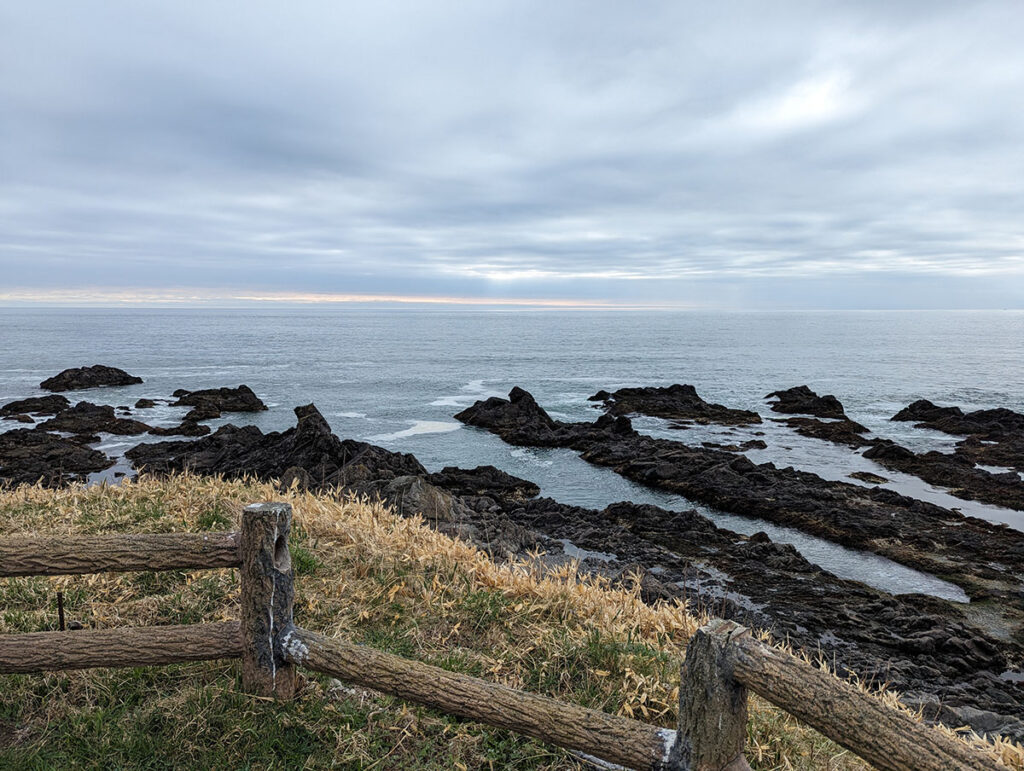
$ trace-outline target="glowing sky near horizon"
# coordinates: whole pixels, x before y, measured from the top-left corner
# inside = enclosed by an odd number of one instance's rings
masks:
[[[562,307],[644,305],[735,308],[1024,307],[1024,4],[1000,2],[629,4],[583,0],[343,4],[308,0],[282,5],[260,1],[202,4],[116,0],[98,4],[57,0],[0,7],[0,303],[323,302],[497,302]]]

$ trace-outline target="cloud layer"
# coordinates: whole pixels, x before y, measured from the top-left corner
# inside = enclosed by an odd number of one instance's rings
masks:
[[[86,288],[301,293],[556,298],[750,307],[1023,307],[1024,294],[1024,7],[1017,3],[735,3],[723,4],[566,2],[166,3],[113,0],[99,5],[64,1],[7,4],[0,12],[0,254],[3,287],[29,293]]]

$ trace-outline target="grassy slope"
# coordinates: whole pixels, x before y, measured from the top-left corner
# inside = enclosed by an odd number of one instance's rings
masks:
[[[11,534],[190,531],[232,529],[243,504],[287,497],[295,506],[292,552],[298,575],[296,621],[303,626],[452,669],[665,726],[674,725],[679,663],[687,640],[699,622],[678,605],[645,606],[634,592],[578,577],[572,568],[551,575],[529,565],[496,565],[479,551],[374,505],[305,495],[280,495],[271,486],[182,477],[165,481],[147,479],[121,487],[46,491],[30,487],[0,494],[0,517]],[[0,676],[0,768],[103,767],[168,768],[583,769],[571,754],[499,730],[486,728],[310,675],[294,703],[278,704],[241,693],[235,661],[130,670],[101,670],[33,676]],[[69,618],[94,626],[188,623],[237,618],[237,573],[217,571],[0,580],[0,634],[55,629],[55,591],[62,588]],[[748,733],[748,757],[758,769],[864,769],[852,755],[755,698]],[[1004,744],[1000,754],[1016,768],[1024,768],[1018,749]]]

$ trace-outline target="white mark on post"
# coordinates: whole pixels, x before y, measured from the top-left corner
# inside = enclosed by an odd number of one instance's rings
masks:
[[[274,648],[274,598],[277,580],[273,566],[271,567],[271,592],[268,610],[269,619],[268,634],[268,646],[270,653],[270,661],[272,680],[272,687],[276,688],[276,656]],[[276,545],[278,534],[278,530],[275,516],[275,524],[272,544]]]
[[[663,741],[663,749],[662,764],[668,764],[671,758],[674,749],[678,739],[678,732],[670,729],[662,728],[657,731]]]
[[[290,659],[295,663],[300,664],[304,662],[309,652],[308,648],[299,638],[295,636],[293,631],[289,631],[282,640],[282,646]]]

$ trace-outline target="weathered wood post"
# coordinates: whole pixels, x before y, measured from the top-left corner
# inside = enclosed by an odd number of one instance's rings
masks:
[[[243,511],[240,551],[242,663],[243,688],[250,693],[286,700],[293,698],[295,687],[295,666],[279,655],[281,638],[291,629],[294,592],[294,575],[288,545],[292,512],[291,505],[284,503],[266,503],[247,506]]]
[[[734,679],[730,643],[733,637],[749,634],[747,630],[733,622],[717,619],[698,630],[688,645],[681,672],[679,718],[679,731],[674,754],[677,767],[685,771],[750,771],[743,753],[747,719],[747,688]]]

